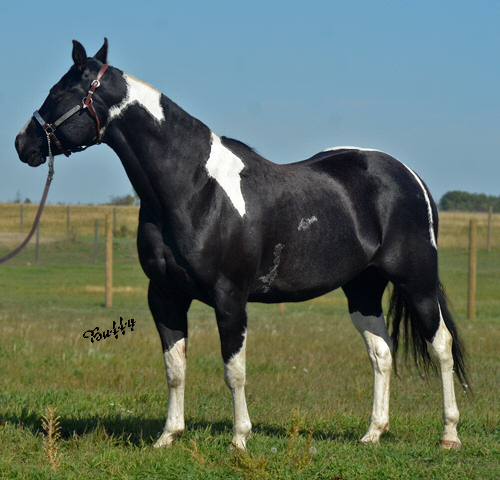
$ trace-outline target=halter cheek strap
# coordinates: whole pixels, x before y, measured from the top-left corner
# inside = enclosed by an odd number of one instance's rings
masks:
[[[34,112],[33,117],[41,126],[45,132],[49,141],[52,140],[58,148],[65,156],[69,157],[72,152],[64,148],[58,139],[55,134],[56,130],[60,125],[82,109],[88,109],[89,113],[96,119],[97,129],[96,144],[101,143],[101,131],[99,118],[93,106],[93,95],[95,91],[100,85],[100,80],[109,66],[105,63],[101,68],[95,80],[91,84],[86,97],[82,101],[59,118],[52,124],[47,123],[41,116],[38,111],[38,110]],[[88,146],[84,147],[77,147],[74,151],[84,151]]]

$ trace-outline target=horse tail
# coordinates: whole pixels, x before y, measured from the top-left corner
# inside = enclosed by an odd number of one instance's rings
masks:
[[[412,302],[406,298],[400,288],[394,284],[388,316],[388,324],[392,323],[392,330],[391,337],[393,344],[394,367],[397,374],[397,365],[396,361],[400,336],[404,339],[405,354],[407,358],[410,351],[418,369],[422,368],[426,372],[430,369],[435,369],[435,365],[428,351],[427,342],[421,327],[422,323],[419,315]],[[454,371],[463,387],[468,389],[469,384],[465,362],[465,353],[455,323],[447,306],[447,301],[443,286],[438,279],[438,300],[442,317],[448,330],[452,337],[452,354],[454,362]]]

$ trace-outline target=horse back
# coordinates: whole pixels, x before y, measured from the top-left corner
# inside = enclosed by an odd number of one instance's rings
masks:
[[[426,204],[426,187],[417,181],[415,174],[399,161],[387,154],[376,150],[340,149],[320,153],[303,162],[278,166],[270,188],[268,180],[261,189],[268,198],[260,207],[258,230],[263,233],[260,240],[262,246],[260,266],[252,290],[252,297],[260,301],[290,300],[286,292],[294,292],[294,298],[300,299],[311,298],[340,287],[369,266],[376,264],[381,252],[396,247],[400,249],[419,238],[428,243],[429,221],[428,208],[435,212],[434,203]]]

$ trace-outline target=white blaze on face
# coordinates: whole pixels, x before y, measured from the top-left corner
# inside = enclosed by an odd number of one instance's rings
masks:
[[[223,145],[220,138],[216,134],[212,132],[212,142],[210,156],[205,166],[209,176],[217,181],[217,182],[225,192],[242,218],[246,212],[246,207],[241,188],[241,182],[240,173],[245,166],[241,159]]]
[[[135,103],[140,105],[147,110],[149,114],[159,122],[165,120],[164,112],[161,103],[161,93],[153,87],[148,84],[137,79],[125,73],[123,75],[127,85],[127,94],[120,104],[113,106],[109,111],[109,118],[108,123],[115,118],[123,114],[126,109],[131,105]]]

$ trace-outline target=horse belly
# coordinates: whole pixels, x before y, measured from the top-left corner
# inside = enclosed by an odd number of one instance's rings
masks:
[[[302,301],[317,297],[342,286],[366,268],[370,260],[369,254],[363,250],[359,241],[355,238],[334,239],[330,236],[320,237],[303,232],[303,238],[298,241],[282,241],[275,244],[271,261],[264,262],[253,284],[248,301],[254,301],[268,303]]]

